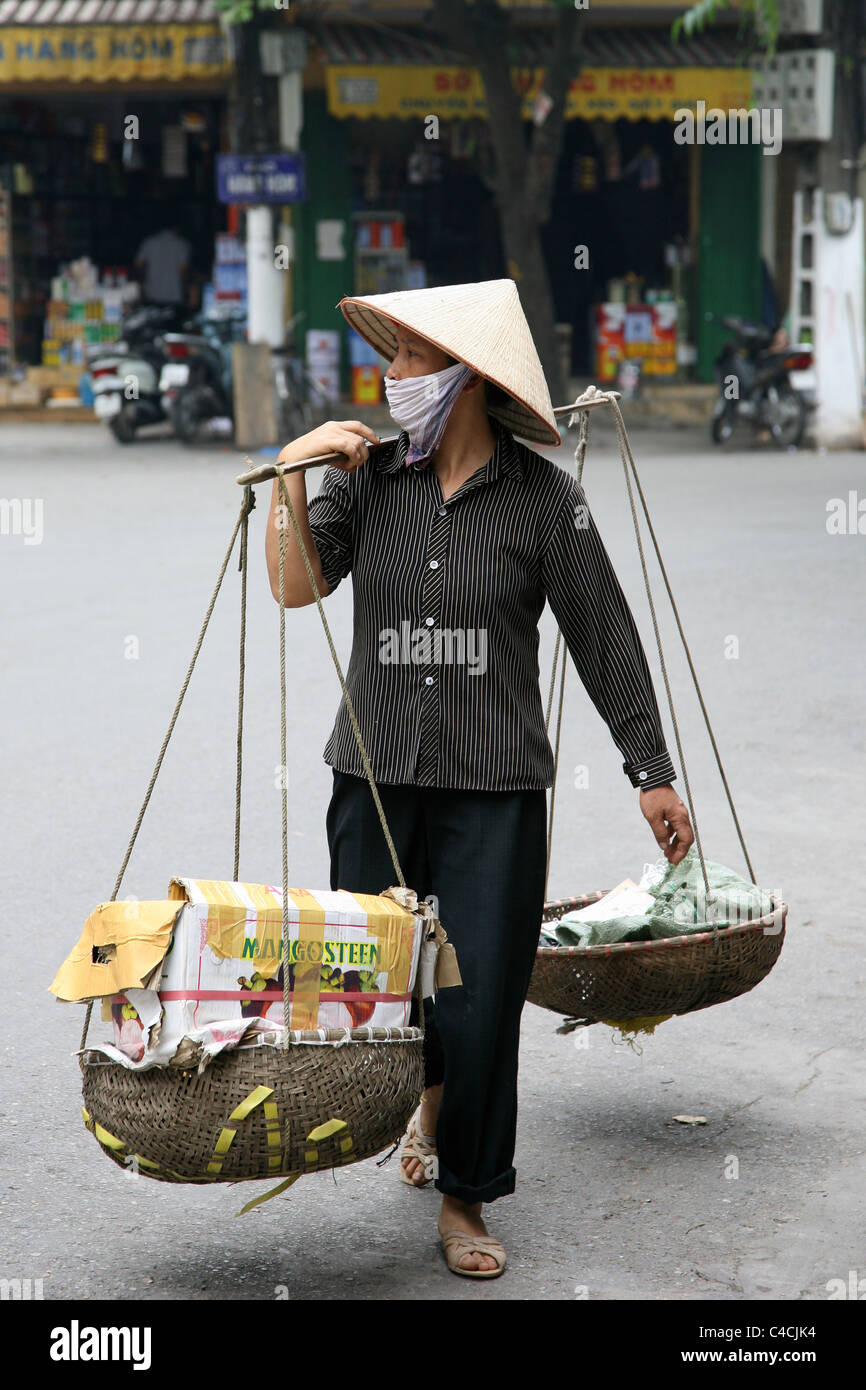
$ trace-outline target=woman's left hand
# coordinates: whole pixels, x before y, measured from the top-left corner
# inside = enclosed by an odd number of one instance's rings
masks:
[[[659,845],[670,864],[675,865],[681,861],[694,841],[694,833],[689,820],[688,810],[670,784],[659,787],[640,791],[640,803],[642,812],[649,823]]]

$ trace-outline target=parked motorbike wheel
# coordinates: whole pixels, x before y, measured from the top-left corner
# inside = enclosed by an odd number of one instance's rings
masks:
[[[733,412],[727,407],[727,403],[719,401],[711,422],[711,439],[716,444],[723,444],[729,441],[734,431],[734,421]]]
[[[177,436],[185,445],[193,446],[198,440],[201,423],[219,413],[219,407],[210,388],[206,386],[195,386],[179,391],[172,408],[172,419]]]
[[[124,445],[129,445],[134,442],[136,433],[135,407],[126,403],[118,413],[111,417],[108,422],[110,431],[118,442]]]
[[[783,447],[799,446],[805,429],[807,413],[804,399],[789,383],[784,382],[777,386],[771,386],[767,389],[764,409],[762,413],[764,422],[770,430],[774,442]]]

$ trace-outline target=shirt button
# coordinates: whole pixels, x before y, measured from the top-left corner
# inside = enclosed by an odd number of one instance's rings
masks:
[[[439,565],[439,562],[433,559],[428,566],[433,570],[438,569]]]
[[[443,506],[438,509],[438,514],[441,516],[447,515],[447,510],[445,506]]]
[[[433,617],[428,617],[425,621],[427,626],[433,626],[435,621]]]
[[[647,776],[648,775],[646,771],[642,771],[638,774],[639,780],[643,781],[646,780]]]
[[[428,675],[425,679],[425,684],[432,685],[434,681],[433,677]]]

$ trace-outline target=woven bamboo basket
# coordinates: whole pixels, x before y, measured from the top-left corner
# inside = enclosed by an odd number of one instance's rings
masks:
[[[397,1143],[419,1101],[423,1085],[423,1034],[419,1028],[367,1028],[298,1034],[287,1050],[274,1046],[239,1048],[219,1054],[199,1076],[195,1068],[157,1067],[139,1072],[105,1060],[103,1055],[91,1050],[82,1055],[84,1119],[106,1153],[119,1165],[160,1181],[189,1183],[232,1182],[319,1171],[366,1159]],[[321,1125],[336,1131],[317,1139],[310,1137]]]
[[[728,1001],[754,988],[772,970],[784,943],[787,905],[772,894],[773,912],[752,921],[710,931],[647,941],[627,942],[587,947],[565,946],[539,947],[527,995],[528,1001],[587,1025],[599,1022],[634,1020],[689,1013]],[[546,902],[542,921],[550,922],[602,898],[603,891],[582,896]]]

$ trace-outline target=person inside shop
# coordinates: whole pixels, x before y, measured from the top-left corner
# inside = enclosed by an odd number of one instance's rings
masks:
[[[671,864],[680,863],[694,840],[687,809],[671,785],[675,774],[638,630],[577,480],[514,435],[552,447],[561,443],[545,378],[513,280],[502,280],[344,299],[340,306],[351,325],[389,362],[385,379],[389,406],[401,433],[387,448],[370,451],[378,436],[360,420],[329,422],[283,447],[278,464],[338,451],[344,459],[326,470],[320,491],[307,506],[304,470],[284,476],[320,595],[326,595],[352,573],[356,633],[346,684],[405,881],[421,898],[436,895],[438,916],[456,952],[462,982],[424,999],[424,1093],[403,1147],[401,1177],[414,1188],[434,1181],[442,1197],[438,1231],[449,1270],[474,1279],[499,1276],[507,1253],[481,1220],[482,1205],[514,1192],[520,1022],[539,943],[546,881],[546,794],[555,773],[537,674],[538,623],[548,600],[581,678],[625,760],[622,765],[656,841]],[[376,894],[395,880],[393,863],[344,697],[324,757],[333,769],[333,790],[326,817],[332,888]],[[266,560],[272,595],[287,608],[304,607],[316,600],[293,528],[284,528],[284,588],[280,593],[280,494],[275,481],[266,535]],[[434,635],[433,652],[391,665],[381,660],[381,635],[410,618],[421,636]],[[448,629],[484,639],[484,663],[438,659]]]
[[[179,221],[174,221],[161,230],[145,238],[140,246],[135,259],[135,270],[142,288],[142,303],[181,308],[187,303],[187,284],[190,270],[191,246],[184,236]]]
[[[761,274],[762,322],[764,327],[773,334],[767,351],[773,352],[783,350],[790,346],[790,310],[782,310],[782,301],[773,276],[766,259],[761,258]]]

